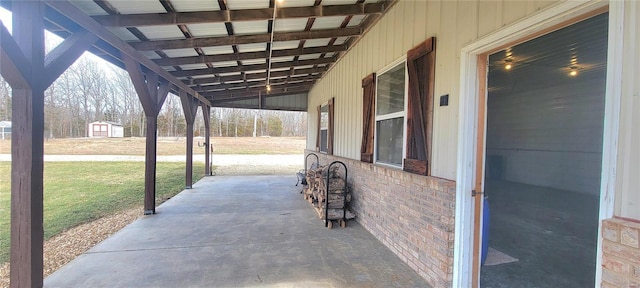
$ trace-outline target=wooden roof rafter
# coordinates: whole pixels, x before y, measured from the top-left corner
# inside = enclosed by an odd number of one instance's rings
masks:
[[[208,23],[228,23],[242,21],[271,20],[274,8],[270,8],[257,9],[229,10],[225,9],[218,11],[177,12],[116,15],[107,15],[93,16],[93,19],[106,26],[113,27],[132,27],[166,25],[178,25]],[[387,2],[365,4],[361,3],[349,5],[323,5],[303,7],[285,7],[276,9],[276,19],[303,18],[309,18],[339,16],[382,14],[387,8]]]

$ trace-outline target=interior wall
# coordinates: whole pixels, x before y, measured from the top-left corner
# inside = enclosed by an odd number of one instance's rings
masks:
[[[436,61],[434,101],[438,102],[441,95],[449,94],[449,106],[434,105],[433,119],[432,176],[455,180],[456,169],[459,84],[459,59],[461,48],[479,38],[536,12],[554,3],[553,1],[421,1],[401,0],[389,10],[331,70],[314,86],[309,95],[308,106],[308,119],[316,119],[316,107],[330,98],[335,96],[335,130],[334,155],[359,160],[362,129],[362,95],[361,80],[371,73],[379,71],[383,67],[406,54],[405,52],[429,37],[436,36]],[[315,149],[317,126],[316,121],[308,121],[307,149]]]
[[[539,86],[522,83],[541,76],[531,75],[522,75],[514,85],[489,93],[487,115],[487,178],[503,180],[595,195],[599,195],[601,170],[604,109],[605,81],[603,70],[592,77],[560,75],[566,77],[562,84],[551,86]]]

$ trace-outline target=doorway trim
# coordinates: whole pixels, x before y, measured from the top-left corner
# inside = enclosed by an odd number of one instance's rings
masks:
[[[484,167],[481,173],[476,173],[477,159],[484,159],[485,155],[477,155],[478,139],[484,142],[486,138],[478,136],[479,124],[484,125],[486,131],[486,114],[483,123],[479,123],[479,117],[486,107],[486,97],[479,97],[480,84],[486,87],[486,83],[478,83],[480,78],[478,72],[478,58],[499,50],[508,45],[513,45],[531,39],[567,25],[586,15],[595,15],[609,8],[609,33],[607,57],[607,66],[601,184],[595,285],[600,288],[601,279],[602,247],[601,226],[602,220],[613,217],[614,207],[618,133],[622,75],[622,57],[624,1],[592,1],[588,2],[578,1],[562,1],[539,12],[490,34],[462,48],[460,58],[460,84],[457,162],[454,258],[452,287],[479,287],[479,275],[474,280],[473,271],[480,268],[479,257],[474,261],[473,239],[476,232],[474,228],[474,199],[471,192],[475,188],[477,174],[484,174]],[[482,232],[482,227],[478,227],[478,234]]]

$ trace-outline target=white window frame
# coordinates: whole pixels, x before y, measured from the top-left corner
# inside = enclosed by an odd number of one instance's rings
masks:
[[[320,109],[319,113],[320,121],[319,126],[320,124],[319,130],[318,137],[320,137],[319,142],[320,144],[318,148],[319,152],[327,154],[328,152],[329,136],[328,131],[329,133],[329,116],[328,114],[330,113],[329,108],[329,102],[327,101],[320,105]],[[326,107],[327,109],[327,117],[326,126],[322,126],[322,109]],[[324,130],[326,130],[327,135],[326,139],[326,143],[324,143],[326,148],[326,151],[322,151],[322,138],[321,138],[323,129]]]
[[[408,97],[408,73],[406,55],[403,55],[378,71],[376,73],[375,100],[374,117],[374,140],[373,163],[379,165],[397,169],[404,169],[404,160],[406,156],[407,121]],[[379,82],[378,80],[379,76],[389,71],[402,63],[404,64],[405,79],[404,92],[404,103],[403,111],[396,112],[379,116],[377,115],[378,99],[378,86]],[[403,141],[402,150],[402,160],[400,166],[378,161],[377,155],[378,147],[377,122],[390,119],[403,117],[403,124],[402,143]]]

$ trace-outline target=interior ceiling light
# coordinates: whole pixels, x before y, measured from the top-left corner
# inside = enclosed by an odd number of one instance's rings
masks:
[[[509,70],[512,69],[512,60],[510,59],[506,59],[505,62],[505,67],[504,65],[505,70]]]
[[[571,66],[570,69],[569,76],[573,76],[573,77],[577,76],[578,72],[577,70],[577,66]]]
[[[272,27],[271,31],[269,49],[268,64],[267,75],[266,86],[267,92],[271,92],[270,79],[271,68],[272,60],[271,62],[273,47],[273,43],[275,28],[275,24],[277,9],[277,3],[281,3],[285,0],[278,0],[274,2],[274,6],[272,20]]]

